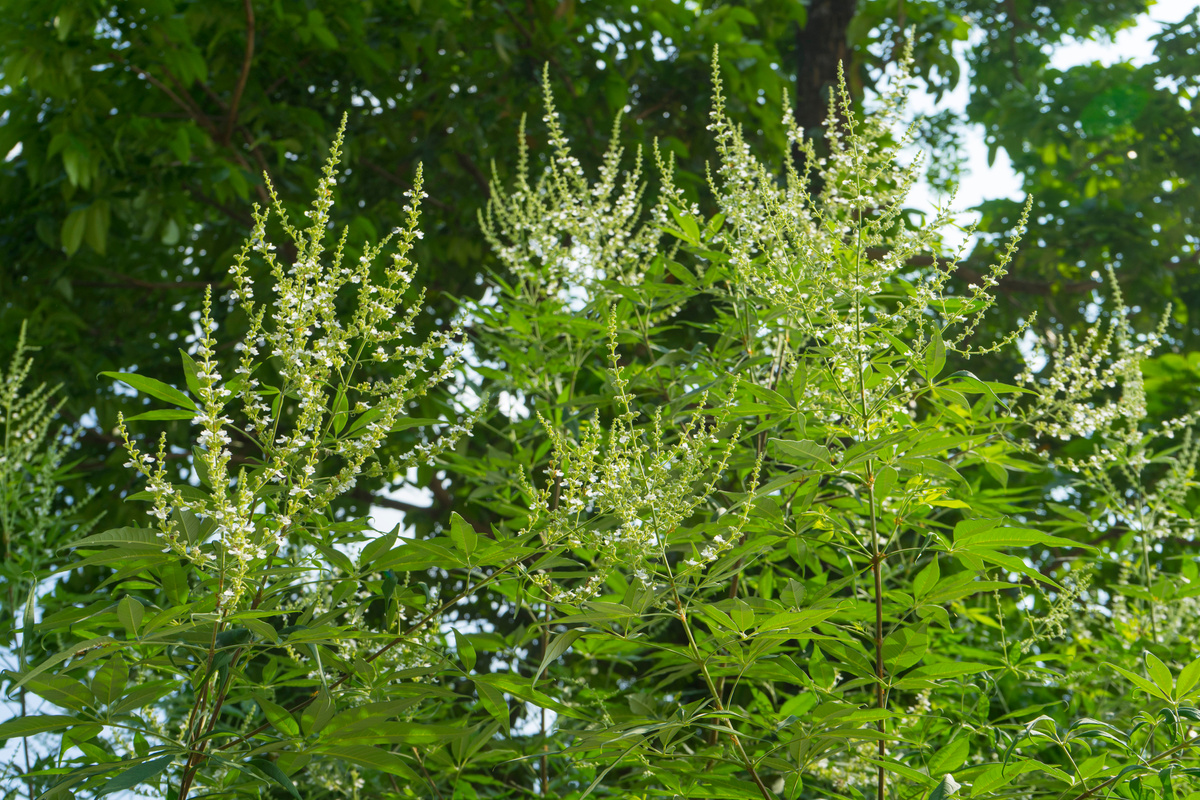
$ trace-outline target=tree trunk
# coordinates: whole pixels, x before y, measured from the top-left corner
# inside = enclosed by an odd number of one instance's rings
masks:
[[[797,31],[797,93],[794,113],[798,124],[808,137],[817,137],[827,114],[829,93],[836,85],[838,63],[843,61],[848,71],[850,64],[850,52],[847,40],[847,29],[856,11],[857,0],[810,0],[805,26]]]

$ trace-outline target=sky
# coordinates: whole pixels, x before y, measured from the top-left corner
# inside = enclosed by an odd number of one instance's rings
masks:
[[[1158,32],[1162,24],[1178,22],[1195,8],[1197,0],[1161,0],[1152,6],[1149,13],[1135,26],[1119,33],[1113,41],[1079,41],[1057,47],[1051,58],[1051,66],[1061,70],[1098,61],[1106,66],[1126,59],[1139,66],[1152,60],[1154,43],[1149,38]],[[966,126],[964,139],[967,171],[955,200],[955,209],[964,211],[989,199],[1020,197],[1021,183],[1003,149],[999,150],[993,164],[988,166],[983,126],[978,124]],[[953,92],[947,93],[940,102],[935,102],[930,94],[914,91],[910,97],[910,111],[921,116],[949,109],[964,113],[968,98],[968,81],[962,80]],[[938,198],[926,184],[917,187],[911,199],[914,207],[931,209]],[[973,218],[971,214],[965,212],[960,219],[965,222]],[[960,54],[960,60],[966,73],[965,63]]]

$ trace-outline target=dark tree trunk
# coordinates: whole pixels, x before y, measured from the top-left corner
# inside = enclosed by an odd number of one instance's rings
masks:
[[[837,68],[840,61],[849,70],[850,53],[847,41],[847,29],[856,11],[857,0],[809,0],[806,25],[797,31],[797,92],[795,106],[795,116],[798,124],[809,137],[817,136],[827,114],[829,93],[836,85]]]

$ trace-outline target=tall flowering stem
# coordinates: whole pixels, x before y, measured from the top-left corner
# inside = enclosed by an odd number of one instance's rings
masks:
[[[394,429],[406,418],[410,402],[450,376],[461,357],[453,345],[461,332],[457,325],[435,333],[421,344],[408,344],[423,303],[422,291],[405,308],[404,299],[413,277],[412,248],[422,234],[418,227],[422,177],[419,166],[405,212],[405,225],[390,232],[350,264],[346,257],[347,229],[343,229],[330,257],[325,259],[345,122],[344,118],[324,168],[305,228],[294,226],[270,181],[271,209],[255,207],[253,232],[234,259],[230,299],[244,310],[250,322],[232,380],[224,380],[217,358],[212,292],[205,293],[194,360],[194,424],[198,429],[194,466],[204,492],[170,483],[165,437],[155,457],[144,454],[121,420],[120,427],[133,468],[146,477],[163,548],[221,577],[220,607],[227,616],[245,602],[251,575],[286,544],[287,536],[326,511],[332,501],[353,488],[362,474],[394,476],[419,463],[430,463],[462,437],[474,422],[474,413],[381,466],[376,455]],[[297,253],[292,264],[284,264],[266,236],[272,210]],[[274,292],[260,297],[250,267],[256,256],[264,261],[274,282]],[[255,456],[236,455],[232,448],[234,440],[257,451]],[[198,527],[186,524],[192,516],[202,522]],[[348,315],[341,309],[349,302],[354,310]]]

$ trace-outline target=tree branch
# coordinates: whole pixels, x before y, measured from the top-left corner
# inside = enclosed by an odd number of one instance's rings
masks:
[[[455,155],[459,165],[471,175],[481,190],[484,198],[490,197],[490,186],[488,181],[482,172],[474,162],[464,153],[456,150]]]
[[[413,187],[409,184],[385,168],[367,159],[363,158],[361,163],[378,174],[396,185],[401,187],[406,191],[411,191]],[[426,196],[423,201],[434,207],[447,211],[451,210],[451,206],[430,196]]]
[[[252,0],[244,0],[244,6],[247,23],[247,36],[244,56],[240,74],[232,98],[226,120],[224,139],[226,146],[230,145],[237,118],[240,103],[248,78],[253,58],[255,47],[255,34],[256,30],[255,17],[252,6]]]
[[[136,74],[164,93],[177,105],[185,111],[188,117],[198,122],[204,127],[211,128],[211,124],[205,116],[186,102],[170,88],[150,73],[134,64],[125,60],[120,54],[114,54],[114,59],[124,63]]]

